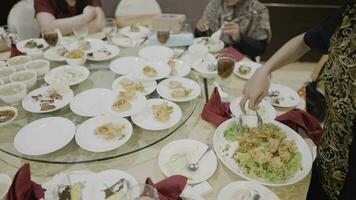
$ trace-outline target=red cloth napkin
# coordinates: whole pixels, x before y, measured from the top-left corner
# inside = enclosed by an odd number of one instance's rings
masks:
[[[44,197],[44,191],[42,187],[38,184],[32,181],[31,182],[31,177],[29,164],[25,164],[18,170],[8,191],[6,198],[8,200],[30,200],[34,199],[35,200],[40,199]]]
[[[12,44],[11,47],[11,55],[10,56],[11,58],[14,57],[21,55],[24,55],[24,53],[20,52],[17,48],[15,44]]]
[[[155,184],[154,184],[150,178],[146,178],[146,184],[151,185],[156,188],[159,194],[159,199],[162,200],[177,200],[184,189],[186,185],[187,181],[187,178],[183,176],[177,175],[175,175],[167,178]]]
[[[302,110],[298,109],[294,109],[284,114],[277,117],[276,120],[288,126],[293,129],[293,130],[298,131],[298,127],[299,128],[303,129],[306,134],[312,139],[315,144],[318,144],[321,136],[322,134],[322,128],[319,122],[315,117],[308,113]]]
[[[209,100],[205,105],[201,115],[201,117],[205,120],[214,124],[218,126],[225,121],[230,118],[231,118],[231,112],[229,107],[230,103],[226,102],[222,102],[217,88],[215,87],[213,92]]]
[[[239,61],[243,59],[244,55],[238,51],[234,48],[231,47],[227,49],[222,55],[222,56],[226,55],[227,56],[233,56],[231,57],[235,58],[236,61]]]

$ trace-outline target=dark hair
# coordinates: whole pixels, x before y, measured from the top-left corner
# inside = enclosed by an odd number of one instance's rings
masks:
[[[67,4],[66,0],[52,0],[52,1],[55,5],[55,7],[59,10],[57,11],[65,13],[69,12],[68,4]],[[84,9],[88,4],[87,0],[76,0],[76,7],[78,11],[78,12],[82,13]]]

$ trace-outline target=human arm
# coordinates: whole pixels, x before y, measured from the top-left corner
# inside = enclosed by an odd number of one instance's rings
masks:
[[[88,26],[89,32],[97,32],[101,31],[104,27],[105,19],[105,15],[101,7],[92,7],[95,9],[96,13],[96,17],[90,22],[89,22]]]

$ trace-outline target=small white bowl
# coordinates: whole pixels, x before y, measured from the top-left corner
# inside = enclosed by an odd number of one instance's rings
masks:
[[[208,53],[208,49],[205,45],[199,44],[195,44],[191,45],[188,49],[188,51],[191,61],[195,62],[193,61],[200,59],[201,59],[207,55]]]
[[[11,58],[7,61],[7,65],[10,67],[12,67],[16,68],[17,71],[23,70],[26,64],[27,64],[32,61],[31,57],[27,56],[18,56]]]
[[[66,60],[67,64],[72,65],[84,65],[87,59],[86,54],[86,53],[82,51],[83,54],[82,57],[78,58],[69,58],[68,55],[70,52],[66,53],[64,57],[65,57],[65,62]]]
[[[2,123],[0,121],[0,127],[1,127],[5,126],[9,124],[14,120],[15,120],[18,114],[18,110],[14,107],[6,106],[2,107],[0,107],[0,111],[10,110],[14,112],[15,114],[11,119],[7,121]]]
[[[9,188],[10,188],[12,181],[12,180],[8,175],[4,174],[1,173],[0,176],[0,184],[6,186],[4,187],[8,187],[4,189],[4,193],[0,193],[0,200],[5,200],[5,197],[7,193]]]
[[[9,76],[17,71],[15,70],[17,69],[10,67],[2,67],[4,68],[0,68],[0,79],[4,81],[4,83],[9,82]]]
[[[50,65],[49,61],[40,59],[41,60],[36,60],[32,61],[25,66],[25,69],[29,70],[33,70],[36,71],[37,75],[37,77],[41,77],[45,75],[50,69]]]
[[[28,89],[33,87],[36,84],[37,80],[37,73],[33,70],[26,70],[18,72],[10,75],[10,80],[11,82],[20,83],[25,83]],[[19,79],[20,78],[22,79]]]
[[[6,103],[10,104],[14,104],[19,102],[26,96],[27,92],[27,88],[26,84],[22,83],[9,83],[2,86],[0,86],[0,99],[1,99]],[[9,94],[4,94],[5,90],[14,90]]]

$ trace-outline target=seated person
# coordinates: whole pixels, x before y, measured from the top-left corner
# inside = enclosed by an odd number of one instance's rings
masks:
[[[78,23],[87,24],[90,32],[96,32],[101,31],[104,26],[105,15],[101,7],[101,0],[34,0],[35,15],[40,27],[44,30],[48,30],[52,27],[56,27],[65,35],[72,33],[73,24],[74,22]]]
[[[263,4],[256,0],[211,0],[205,10],[203,15],[196,24],[196,31],[195,33],[197,37],[209,36],[216,31],[222,28],[222,39],[227,46],[232,46],[242,53],[253,58],[263,54],[270,39],[271,33],[268,10]]]

